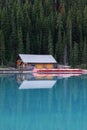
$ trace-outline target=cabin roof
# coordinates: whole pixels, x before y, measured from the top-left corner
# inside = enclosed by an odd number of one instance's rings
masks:
[[[52,55],[39,55],[25,54],[19,54],[20,59],[21,57],[22,62],[27,63],[57,63],[55,59],[54,59]]]

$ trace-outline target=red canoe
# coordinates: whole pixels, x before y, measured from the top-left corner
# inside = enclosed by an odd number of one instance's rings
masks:
[[[59,74],[83,74],[83,70],[81,69],[64,69],[60,68],[62,69],[35,69],[32,71],[40,74],[43,73],[47,74],[45,73],[49,74],[47,73],[54,74],[52,73]]]

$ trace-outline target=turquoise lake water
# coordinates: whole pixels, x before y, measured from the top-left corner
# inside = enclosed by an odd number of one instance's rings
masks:
[[[36,78],[31,75],[17,75],[11,74],[13,75],[0,75],[0,130],[87,130],[87,75],[76,76],[66,77],[66,78],[61,76],[59,77],[40,77]],[[27,83],[24,81],[28,81]]]

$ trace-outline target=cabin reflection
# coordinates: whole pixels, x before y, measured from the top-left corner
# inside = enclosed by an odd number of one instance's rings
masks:
[[[46,88],[44,89],[48,88],[51,88],[55,85],[57,80],[61,78],[68,78],[72,76],[80,76],[77,74],[41,74],[35,73],[32,73],[28,74],[18,74],[17,77],[17,81],[19,85],[19,89],[35,89]]]
[[[44,89],[48,88],[52,88],[56,83],[57,80],[56,77],[52,76],[37,76],[37,77],[31,74],[18,74],[17,77],[17,81],[19,85],[19,89],[39,89],[43,88],[41,89],[45,88]]]
[[[26,81],[27,80],[23,81],[19,88],[20,89],[46,89],[51,88],[55,85],[56,81],[57,80],[36,80]]]

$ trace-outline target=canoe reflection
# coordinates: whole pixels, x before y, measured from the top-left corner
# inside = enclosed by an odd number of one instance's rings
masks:
[[[31,74],[17,74],[17,82],[20,83],[25,80],[50,80],[62,78],[67,78],[73,76],[78,76],[82,74],[43,74],[33,73]]]

